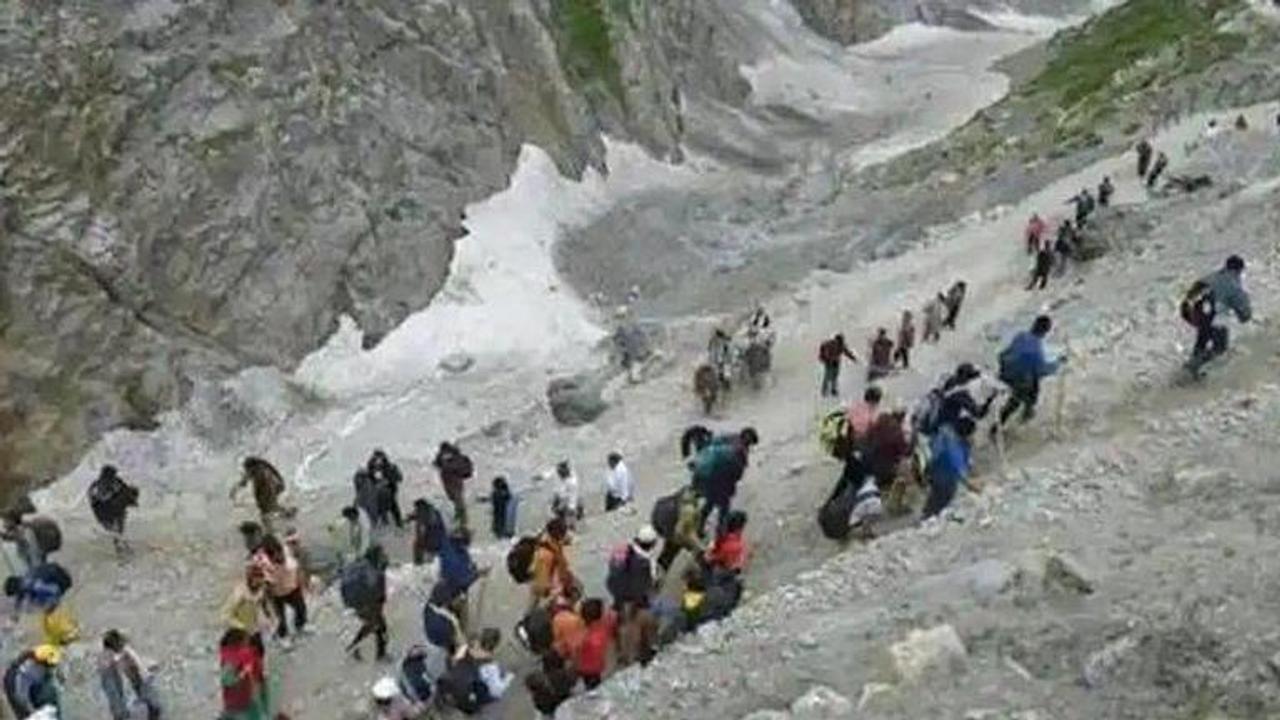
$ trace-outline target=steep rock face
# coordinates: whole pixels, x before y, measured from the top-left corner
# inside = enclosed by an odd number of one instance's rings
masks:
[[[446,276],[465,205],[504,188],[522,143],[540,145],[570,176],[604,163],[601,131],[638,141],[664,157],[678,154],[681,92],[708,92],[732,101],[745,95],[732,58],[723,56],[714,37],[716,4],[682,0],[657,4],[614,0],[476,0],[232,3],[203,0],[136,0],[124,3],[8,4],[0,38],[0,256],[0,484],[26,483],[65,468],[88,441],[114,426],[147,427],[157,412],[187,397],[194,379],[255,364],[290,366],[325,340],[343,312],[354,316],[370,345],[432,297]]]
[[[793,5],[811,28],[830,39],[846,44],[869,40],[885,32],[898,23],[916,23],[965,29],[978,29],[989,26],[979,13],[984,10],[998,12],[1015,11],[1027,14],[1051,15],[1086,12],[1091,9],[1090,0],[917,0],[910,2],[898,0],[792,0]]]

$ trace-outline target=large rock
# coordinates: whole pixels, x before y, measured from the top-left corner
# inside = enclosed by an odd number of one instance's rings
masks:
[[[607,409],[608,405],[602,398],[604,383],[602,379],[588,374],[580,374],[570,377],[558,378],[551,381],[547,389],[547,397],[551,412],[556,421],[564,425],[573,426],[585,425],[593,421]]]
[[[1044,584],[1047,589],[1056,589],[1084,595],[1093,594],[1095,586],[1088,571],[1074,558],[1061,553],[1053,553],[1046,557],[1044,567]]]
[[[853,710],[853,702],[828,687],[822,686],[814,686],[789,707],[794,720],[836,720],[850,716]]]
[[[956,668],[964,665],[967,658],[967,651],[959,635],[951,625],[945,624],[926,630],[911,630],[905,639],[891,646],[890,653],[895,673],[905,683],[916,683],[930,670],[942,668]]]

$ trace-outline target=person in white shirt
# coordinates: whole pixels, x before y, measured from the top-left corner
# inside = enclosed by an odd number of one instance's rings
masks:
[[[632,477],[620,453],[613,452],[608,455],[607,462],[608,468],[604,476],[605,488],[605,511],[610,512],[632,502],[634,489]]]
[[[487,702],[494,702],[502,697],[514,679],[514,674],[503,669],[496,660],[495,653],[501,638],[500,632],[494,628],[487,628],[482,631],[478,642],[473,645],[470,651],[471,657],[477,664],[477,671],[488,692]]]
[[[558,463],[555,469],[556,485],[553,496],[552,509],[554,515],[564,519],[571,529],[583,515],[583,510],[580,500],[578,479],[572,471],[568,460]]]

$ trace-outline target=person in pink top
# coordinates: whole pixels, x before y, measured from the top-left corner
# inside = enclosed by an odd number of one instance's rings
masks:
[[[273,535],[267,534],[253,558],[253,563],[262,570],[277,619],[276,637],[283,639],[288,637],[289,631],[285,607],[292,608],[294,619],[294,631],[299,634],[303,633],[307,622],[307,608],[304,595],[303,576],[298,559]]]
[[[849,408],[846,414],[849,425],[850,438],[854,442],[854,447],[858,447],[860,439],[865,438],[879,415],[879,409],[883,396],[881,389],[874,385],[867,388],[861,401],[853,403]]]
[[[1032,255],[1036,254],[1041,248],[1042,239],[1047,227],[1043,219],[1038,214],[1033,213],[1028,223],[1025,233],[1025,238],[1027,254]]]

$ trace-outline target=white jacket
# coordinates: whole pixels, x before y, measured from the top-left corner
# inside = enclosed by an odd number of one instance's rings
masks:
[[[608,494],[625,502],[629,502],[633,499],[634,487],[632,476],[624,461],[619,461],[616,466],[607,470],[604,479],[605,487]]]

